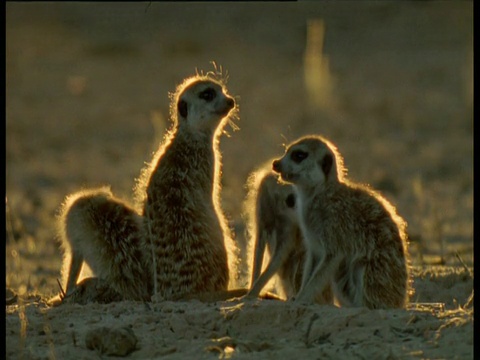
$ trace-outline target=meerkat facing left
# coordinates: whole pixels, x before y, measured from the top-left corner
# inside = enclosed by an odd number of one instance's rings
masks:
[[[298,198],[298,208],[299,220],[307,250],[307,256],[301,288],[295,300],[302,302],[311,302],[318,291],[331,284],[336,298],[341,306],[365,306],[369,308],[405,308],[411,291],[407,244],[406,223],[397,213],[393,205],[370,187],[352,182],[346,178],[341,155],[333,144],[323,137],[311,135],[301,138],[290,145],[282,158],[273,162],[272,169],[281,175],[282,180],[293,184]]]
[[[292,185],[280,181],[278,175],[271,171],[271,160],[250,174],[247,183],[248,195],[244,205],[244,212],[248,227],[248,259],[252,264],[250,289],[247,297],[257,297],[268,282],[273,276],[277,274],[276,292],[284,298],[288,299],[296,295],[300,288],[305,258],[305,250],[295,208],[296,204],[294,189]],[[316,297],[316,303],[332,303],[332,295],[329,287],[324,293]],[[261,271],[266,251],[269,255],[269,260],[263,272]]]

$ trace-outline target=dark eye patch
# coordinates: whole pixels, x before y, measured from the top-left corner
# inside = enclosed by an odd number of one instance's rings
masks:
[[[188,106],[186,101],[182,100],[181,99],[178,103],[177,108],[178,106],[178,112],[182,118],[187,118],[188,114]]]
[[[296,150],[292,152],[291,157],[291,158],[294,162],[299,163],[301,162],[308,157],[308,153],[301,150]]]
[[[289,194],[285,200],[285,202],[286,206],[290,208],[294,208],[295,206],[295,198],[294,194]]]
[[[212,101],[216,96],[216,91],[212,88],[208,88],[199,93],[199,98],[200,98],[208,102]]]
[[[333,164],[333,158],[331,154],[326,154],[323,159],[321,165],[323,173],[324,171],[325,176],[328,176],[332,168]]]

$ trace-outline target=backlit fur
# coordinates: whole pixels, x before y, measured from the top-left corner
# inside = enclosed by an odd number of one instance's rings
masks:
[[[271,279],[276,275],[276,291],[281,296],[288,299],[296,295],[300,288],[305,258],[305,250],[296,212],[296,195],[292,185],[279,181],[278,175],[271,171],[271,160],[250,175],[247,183],[248,187],[248,195],[245,204],[245,215],[248,226],[248,260],[251,265],[251,284],[248,296],[257,297]],[[325,292],[324,297],[318,296],[317,303],[332,302],[331,293]],[[262,266],[265,262],[267,266]]]
[[[127,299],[148,300],[155,294],[157,299],[179,298],[187,294],[224,290],[235,283],[237,272],[237,249],[220,204],[220,193],[221,155],[217,145],[224,126],[237,109],[234,99],[228,95],[224,83],[216,77],[209,73],[195,76],[184,81],[171,96],[171,111],[172,127],[150,163],[142,172],[135,190],[137,206],[131,206],[113,196],[109,189],[87,190],[70,195],[60,210],[59,230],[65,251],[65,267],[67,296],[72,290],[78,280],[81,264],[85,261],[97,276],[107,280],[111,286]]]
[[[283,180],[294,184],[298,198],[298,209],[299,221],[307,251],[307,255],[301,289],[295,300],[310,303],[317,292],[331,283],[337,301],[343,306],[366,306],[370,308],[404,308],[412,291],[407,244],[406,223],[397,213],[393,205],[372,188],[348,180],[342,159],[336,147],[323,137],[311,135],[300,139],[289,146],[284,156],[273,163],[273,169],[280,174]]]

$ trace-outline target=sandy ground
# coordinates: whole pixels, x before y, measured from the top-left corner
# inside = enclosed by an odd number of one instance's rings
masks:
[[[29,3],[11,2],[6,5],[6,242],[6,359],[67,359],[100,358],[112,351],[136,359],[171,358],[270,358],[473,359],[473,216],[473,2],[359,2],[241,3]],[[372,185],[392,201],[408,223],[416,293],[408,310],[351,309],[268,300],[203,303],[198,301],[149,303],[71,304],[51,308],[44,301],[58,293],[62,256],[56,240],[56,211],[67,194],[79,189],[109,184],[116,195],[130,200],[135,180],[168,129],[169,91],[197,70],[212,71],[212,60],[229,75],[228,87],[239,103],[239,131],[230,130],[221,140],[223,163],[223,203],[242,250],[246,247],[241,211],[248,174],[264,161],[283,154],[284,144],[308,133],[322,133],[338,145],[352,179]],[[248,285],[249,255],[243,252],[244,286]]]

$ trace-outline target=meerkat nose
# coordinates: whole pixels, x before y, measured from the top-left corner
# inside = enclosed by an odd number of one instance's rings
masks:
[[[235,102],[233,98],[227,98],[227,103],[228,107],[233,108],[235,106]]]
[[[273,160],[272,167],[273,171],[274,171],[278,173],[280,172],[280,162],[279,160],[275,160],[274,162]]]

